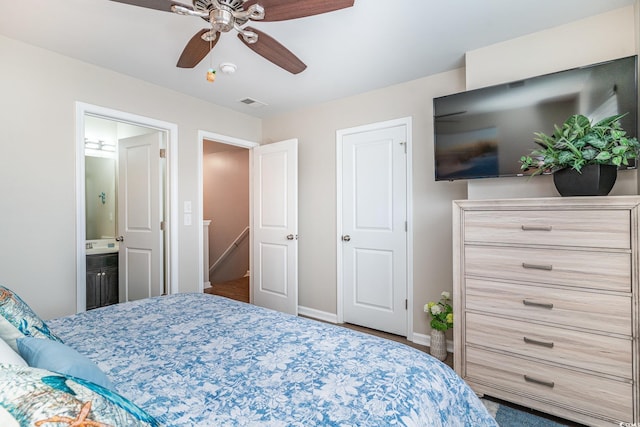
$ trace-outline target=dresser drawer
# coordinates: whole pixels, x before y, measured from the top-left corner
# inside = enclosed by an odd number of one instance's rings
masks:
[[[632,314],[631,297],[626,295],[602,294],[563,288],[552,288],[530,285],[515,284],[468,277],[465,282],[465,309],[486,313],[491,313],[519,318],[525,320],[531,320],[631,336]]]
[[[576,210],[534,211],[469,211],[465,212],[464,222],[465,226],[464,235],[465,242],[477,242],[542,245],[630,249],[630,213],[626,210]]]
[[[629,382],[613,380],[556,367],[494,352],[468,347],[466,354],[466,372],[463,378],[472,382],[476,381],[491,386],[537,399],[547,403],[601,417],[607,417],[616,422],[631,422],[633,415],[633,399],[632,386]]]
[[[466,276],[477,276],[510,280],[543,283],[587,288],[631,292],[631,254],[623,252],[601,252],[505,247],[465,245],[464,249],[465,261],[464,268]]]
[[[466,313],[466,344],[487,347],[496,350],[514,353],[546,361],[617,376],[630,379],[632,375],[632,344],[631,339],[623,339],[549,326],[508,319],[499,318],[475,313]]]

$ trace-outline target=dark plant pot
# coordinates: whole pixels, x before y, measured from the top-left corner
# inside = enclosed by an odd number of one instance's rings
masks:
[[[610,192],[617,178],[617,167],[612,165],[598,165],[596,164],[583,167],[581,173],[571,168],[566,168],[558,171],[553,174],[553,180],[556,187],[561,196],[605,196]]]

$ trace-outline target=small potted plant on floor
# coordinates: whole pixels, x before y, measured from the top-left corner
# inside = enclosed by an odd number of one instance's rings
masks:
[[[447,356],[445,331],[453,326],[453,310],[450,301],[451,301],[449,292],[443,291],[439,302],[430,302],[424,305],[424,311],[429,314],[431,319],[430,324],[431,328],[430,354],[443,362]]]
[[[560,126],[555,125],[555,131],[551,136],[540,132],[535,133],[535,142],[541,147],[520,158],[521,170],[532,171],[531,175],[546,173],[553,174],[554,183],[561,196],[607,195],[612,188],[617,176],[617,169],[621,166],[628,166],[630,160],[638,158],[640,154],[640,145],[637,139],[628,137],[619,120],[626,114],[620,114],[605,118],[594,124],[585,115],[572,115]]]

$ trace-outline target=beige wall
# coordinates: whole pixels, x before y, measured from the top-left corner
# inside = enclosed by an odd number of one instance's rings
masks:
[[[420,333],[427,333],[426,316],[421,307],[429,300],[437,298],[441,290],[451,290],[451,200],[466,197],[466,183],[434,182],[432,97],[464,90],[464,69],[425,78],[325,104],[263,121],[263,141],[272,142],[297,137],[299,143],[299,305],[328,313],[336,314],[336,232],[336,130],[405,117],[412,117],[414,233],[414,330]]]
[[[465,57],[466,67],[467,89],[471,89],[520,79],[632,55],[636,53],[635,26],[635,11],[633,5],[578,21],[467,52]]]
[[[636,0],[635,5],[635,9],[634,13],[635,19],[635,44],[636,52],[640,52],[640,0]],[[640,189],[640,174],[637,174],[637,181],[636,186]],[[640,84],[638,90],[638,97],[640,100]],[[638,113],[639,124],[640,122],[640,110]],[[640,191],[638,192],[640,195]]]
[[[295,137],[299,139],[299,201],[300,305],[329,313],[336,313],[336,173],[335,130],[404,117],[413,117],[414,315],[413,326],[416,333],[428,333],[427,319],[421,305],[437,297],[442,289],[451,289],[451,200],[468,196],[466,182],[434,182],[433,177],[432,97],[461,91],[466,87],[465,69],[460,69],[309,108],[262,121],[122,75],[64,57],[57,54],[0,37],[0,55],[3,59],[0,87],[0,142],[3,154],[0,161],[0,232],[0,283],[13,287],[45,318],[68,314],[75,311],[75,102],[79,101],[178,124],[179,131],[179,206],[189,199],[196,210],[198,144],[197,133],[199,129],[253,141],[272,142]],[[506,49],[495,47],[496,61],[478,51],[477,56],[488,70],[522,69],[520,63],[530,56],[533,64],[552,62],[545,54],[556,45],[597,32],[602,42],[576,50],[572,45],[561,52],[567,57],[579,56],[581,61],[589,62],[607,55],[618,55],[618,43],[623,43],[622,52],[628,52],[629,43],[637,53],[634,23],[638,21],[637,8],[619,11],[621,20],[612,19],[608,14],[549,31],[541,38],[514,39]],[[196,291],[202,274],[198,269],[198,227],[178,224],[180,291]],[[505,194],[505,184],[500,184],[496,194]]]
[[[466,53],[466,68],[467,90],[521,79],[633,55],[638,54],[638,44],[635,25],[638,14],[638,5],[619,9],[590,18],[471,51]],[[469,198],[474,199],[505,197],[533,197],[558,196],[550,176],[539,176],[531,179],[527,178],[480,179],[469,182]],[[615,195],[638,194],[637,171],[621,171],[611,194]],[[508,68],[502,65],[509,64]]]
[[[414,261],[413,330],[419,334],[427,334],[429,330],[427,318],[421,307],[428,301],[437,299],[441,290],[451,290],[451,200],[467,197],[467,185],[465,181],[450,182],[434,182],[433,156],[432,97],[463,91],[466,86],[476,87],[547,72],[635,53],[634,18],[635,9],[631,7],[468,53],[467,68],[421,79],[264,120],[263,125],[263,141],[267,143],[294,137],[299,138],[300,239],[299,244],[299,305],[329,313],[336,313],[336,135],[336,130],[408,116],[413,118],[413,135]],[[512,181],[506,179],[470,180],[470,192],[482,181],[489,181],[495,197],[509,197]],[[552,190],[552,184],[541,182],[532,185],[530,196],[545,195]],[[589,38],[580,50],[573,47],[587,34]],[[555,56],[566,57],[566,61],[555,61]],[[511,196],[522,196],[522,188]],[[633,179],[630,192],[636,189]],[[467,85],[466,78],[473,80]]]
[[[138,80],[0,36],[0,55],[2,62],[0,85],[0,144],[2,151],[0,163],[0,283],[13,288],[43,317],[48,318],[74,313],[76,308],[76,180],[75,101],[82,102],[178,124],[178,205],[182,207],[185,200],[192,201],[195,210],[198,198],[197,189],[198,129],[248,140],[259,140],[261,135],[260,120]],[[196,291],[202,279],[198,266],[198,233],[201,227],[181,225],[178,225],[179,277],[181,291]]]
[[[212,220],[209,229],[209,265],[213,266],[215,262],[235,240],[249,224],[249,150],[241,148],[234,147],[230,150],[205,153],[203,159],[203,211],[204,219]],[[247,235],[209,277],[212,284],[242,277],[249,270],[249,236]],[[216,144],[227,148],[231,146],[204,141],[205,152],[209,144]]]

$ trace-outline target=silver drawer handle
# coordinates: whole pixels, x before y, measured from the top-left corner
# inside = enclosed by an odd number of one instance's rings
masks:
[[[551,348],[555,347],[553,342],[548,342],[540,341],[528,338],[529,337],[523,337],[524,342],[528,344],[531,344],[546,347]]]
[[[531,301],[524,299],[523,298],[522,303],[525,305],[530,306],[534,306],[548,309],[552,309],[554,305],[552,304],[554,303],[540,303]]]
[[[542,265],[536,264],[522,263],[522,267],[526,269],[534,269],[551,271],[552,269],[552,265]]]
[[[527,382],[538,384],[552,388],[555,386],[554,382],[541,380],[531,377],[525,374],[523,379]]]
[[[552,226],[538,226],[526,225],[522,225],[521,228],[524,231],[552,231]]]

